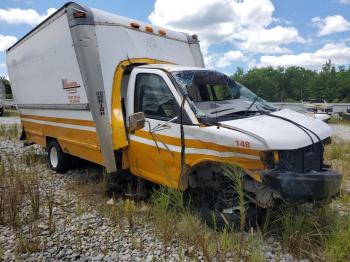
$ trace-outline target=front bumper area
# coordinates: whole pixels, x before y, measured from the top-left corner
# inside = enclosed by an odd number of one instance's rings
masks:
[[[284,201],[292,203],[307,203],[323,201],[329,201],[340,192],[340,190],[342,175],[328,169],[324,169],[320,171],[312,171],[308,173],[299,173],[288,171],[284,171],[270,170],[263,173],[263,179],[266,185],[271,188],[274,192],[278,193]]]

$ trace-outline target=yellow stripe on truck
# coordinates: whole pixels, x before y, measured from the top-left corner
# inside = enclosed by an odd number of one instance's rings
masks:
[[[250,155],[259,156],[259,150],[250,149],[246,148],[240,148],[228,146],[221,145],[210,142],[207,142],[199,140],[189,139],[185,139],[186,148],[190,148],[207,149],[223,152],[235,152]],[[180,138],[157,134],[157,138],[158,136],[163,142],[167,144],[180,146],[181,144],[181,140]],[[141,137],[153,140],[152,136],[149,132],[141,130],[137,130],[135,134],[136,134]]]
[[[96,132],[91,130],[84,130],[84,128],[95,129],[91,126],[82,126],[76,125],[80,122],[65,121],[67,119],[62,119],[63,121],[54,123],[53,118],[42,117],[28,118],[25,114],[26,118],[21,118],[22,123],[28,140],[46,147],[46,137],[52,137],[57,139],[64,152],[68,153],[101,165],[104,164],[102,153],[101,154],[99,143]],[[67,126],[73,126],[73,123],[78,128],[68,128]]]
[[[76,125],[85,126],[95,127],[95,122],[91,120],[72,119],[65,118],[49,117],[45,116],[29,115],[25,114],[21,114],[20,117],[23,118],[39,120],[52,122],[68,124]]]

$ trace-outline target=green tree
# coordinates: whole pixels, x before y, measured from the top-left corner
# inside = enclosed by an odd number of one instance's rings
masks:
[[[274,68],[270,67],[260,68],[253,68],[244,73],[243,68],[237,68],[236,72],[232,75],[232,78],[246,86],[258,95],[267,100],[273,102],[291,102],[314,98],[315,99],[324,99],[330,102],[350,102],[350,68],[346,69],[345,66],[339,66],[337,70],[335,66],[330,60],[325,63],[320,71],[311,70],[296,66],[286,68],[282,67]]]
[[[0,81],[4,84],[5,88],[6,97],[10,99],[14,98],[13,97],[11,86],[9,80],[4,77],[5,76],[0,76]]]

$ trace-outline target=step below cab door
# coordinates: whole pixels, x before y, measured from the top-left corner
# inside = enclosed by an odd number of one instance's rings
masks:
[[[181,169],[181,150],[180,127],[179,121],[175,118],[179,115],[181,99],[165,72],[159,70],[139,68],[133,71],[130,78],[127,99],[127,115],[139,112],[144,112],[146,123],[142,129],[134,131],[129,131],[128,137],[129,137],[128,155],[131,172],[148,180],[175,188],[177,187]]]

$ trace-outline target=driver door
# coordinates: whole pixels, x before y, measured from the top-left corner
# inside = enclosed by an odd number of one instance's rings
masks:
[[[161,74],[140,72],[135,76],[133,113],[144,112],[146,120],[144,128],[134,131],[129,134],[130,143],[128,152],[131,170],[133,174],[141,176],[146,179],[158,183],[172,187],[177,187],[181,169],[180,156],[181,149],[180,142],[180,126],[174,118],[178,116],[179,110],[179,102],[175,99],[174,92],[178,96],[174,88],[168,78],[164,78]]]

